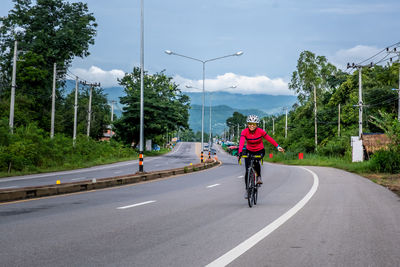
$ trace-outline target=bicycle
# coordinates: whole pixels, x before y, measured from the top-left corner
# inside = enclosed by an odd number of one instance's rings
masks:
[[[247,184],[246,182],[247,188],[246,187],[247,194],[248,204],[250,208],[254,205],[258,204],[257,203],[258,193],[258,187],[261,186],[256,183],[256,173],[254,167],[254,162],[255,160],[259,160],[263,163],[261,156],[262,155],[255,155],[249,154],[251,155],[242,155],[243,158],[250,158],[250,162],[249,167],[247,173],[248,174],[246,178],[247,180]],[[239,163],[241,166],[241,159],[239,159]]]

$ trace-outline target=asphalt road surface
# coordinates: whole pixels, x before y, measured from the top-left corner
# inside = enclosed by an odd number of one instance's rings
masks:
[[[296,167],[268,164],[263,165],[262,170],[264,183],[261,187],[257,206],[249,208],[244,198],[243,166],[238,166],[235,158],[219,151],[218,156],[224,162],[220,167],[161,180],[91,192],[80,193],[0,205],[0,234],[1,240],[0,261],[2,266],[204,266],[389,266],[400,266],[400,198],[388,190],[359,176],[331,168],[313,167]]]
[[[75,170],[30,175],[0,178],[0,189],[11,189],[32,186],[55,184],[59,179],[61,183],[84,181],[87,180],[119,176],[134,173],[138,171],[138,160],[129,161],[104,165],[94,167]],[[179,142],[172,151],[164,155],[156,157],[144,157],[144,167],[145,171],[163,170],[181,167],[189,165],[191,163],[198,163],[201,161],[195,153],[195,143]]]

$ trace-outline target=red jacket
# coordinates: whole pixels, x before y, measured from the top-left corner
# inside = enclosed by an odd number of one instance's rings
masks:
[[[241,135],[239,145],[239,151],[237,152],[241,153],[242,152],[245,141],[246,139],[247,143],[246,149],[253,152],[258,151],[263,149],[264,147],[262,140],[262,137],[276,147],[278,147],[279,146],[274,139],[267,134],[264,130],[260,128],[256,128],[254,132],[252,134],[249,129],[250,128],[245,128],[241,133]]]

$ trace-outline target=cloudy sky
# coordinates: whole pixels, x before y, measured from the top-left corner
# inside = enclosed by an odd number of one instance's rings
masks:
[[[186,89],[185,85],[202,88],[202,63],[184,58],[165,54],[166,49],[177,53],[202,60],[215,58],[243,51],[244,55],[237,57],[230,57],[206,63],[206,90],[213,91],[223,90],[238,93],[293,94],[286,87],[295,68],[299,54],[305,50],[327,57],[329,61],[343,69],[347,62],[360,62],[386,47],[400,41],[397,34],[400,23],[400,1],[396,0],[271,0],[204,0],[200,1],[180,0],[159,1],[153,0],[145,0],[145,69],[152,73],[165,70],[166,74],[174,77],[182,90],[198,90]],[[140,0],[81,0],[88,4],[90,11],[94,13],[99,25],[95,44],[90,49],[91,55],[83,59],[78,58],[74,60],[71,71],[86,80],[100,82],[106,87],[118,84],[116,79],[131,71],[134,66],[139,66],[140,58]],[[6,16],[13,5],[12,0],[1,0],[0,16]],[[228,88],[234,84],[237,88]]]

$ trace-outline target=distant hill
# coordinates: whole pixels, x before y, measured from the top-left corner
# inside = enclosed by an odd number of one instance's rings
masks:
[[[297,100],[296,96],[278,95],[279,96],[260,94],[252,94],[248,95],[240,94],[234,94],[226,92],[214,92],[212,95],[212,121],[213,133],[221,133],[226,126],[226,119],[232,116],[233,112],[237,111],[245,115],[254,114],[261,116],[265,116],[271,114],[281,113],[283,107],[291,107]],[[189,121],[190,128],[194,131],[201,131],[201,121],[202,93],[183,92],[191,98],[191,108],[189,111],[190,116]],[[110,102],[114,100],[118,102],[114,107],[114,112],[118,118],[122,115],[122,106],[119,102],[119,98],[124,95],[124,89],[118,85],[114,87],[103,88],[105,94]],[[205,102],[205,114],[204,131],[209,133],[209,105],[210,101],[208,92],[206,93]],[[71,80],[67,80],[65,93],[71,92],[75,87],[75,81]]]
[[[225,105],[238,109],[257,109],[269,114],[281,113],[283,107],[291,107],[297,100],[297,96],[280,95],[252,94],[248,95],[242,94],[235,94],[224,92],[213,92],[211,96],[212,106]],[[191,100],[191,104],[196,105],[202,105],[202,93],[195,93],[185,92],[185,94],[189,96]],[[205,101],[205,105],[209,106],[210,100],[210,94],[206,92]]]
[[[233,108],[229,106],[225,105],[220,105],[216,106],[212,106],[212,130],[213,134],[221,134],[226,127],[226,120],[236,111],[244,115],[254,114],[261,117],[268,115],[264,112],[256,109],[241,109]],[[194,132],[201,131],[201,123],[202,105],[191,105],[191,109],[189,111],[190,118],[189,119],[189,124],[191,128]],[[210,117],[209,118],[210,111],[209,106],[205,106],[204,119],[204,132],[209,133]]]

